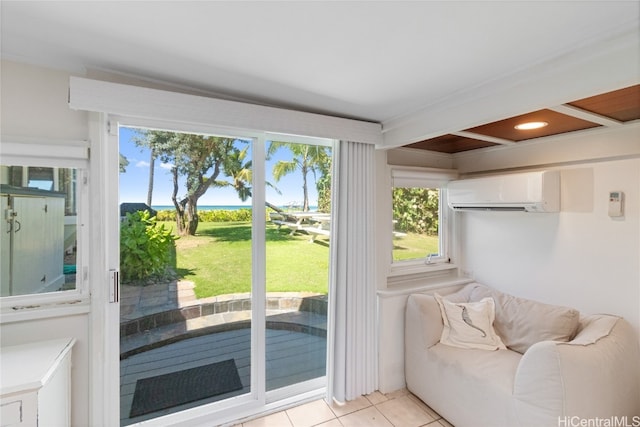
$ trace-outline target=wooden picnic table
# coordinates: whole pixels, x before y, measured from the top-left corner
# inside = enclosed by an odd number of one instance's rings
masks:
[[[278,212],[280,213],[270,215],[271,221],[279,227],[285,226],[291,229],[291,235],[298,231],[303,231],[312,236],[310,241],[313,242],[318,235],[330,237],[330,224],[331,216],[330,214],[314,212]]]

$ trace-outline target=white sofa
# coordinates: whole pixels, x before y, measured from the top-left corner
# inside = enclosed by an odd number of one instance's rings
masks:
[[[576,424],[599,418],[623,420],[626,424],[605,424],[610,425],[640,425],[640,351],[636,332],[624,319],[606,314],[581,317],[577,311],[514,297],[473,282],[445,299],[456,303],[466,303],[490,297],[495,301],[495,331],[508,348],[493,351],[453,347],[440,342],[444,326],[440,306],[432,294],[412,294],[407,300],[405,334],[405,367],[407,388],[456,427],[475,426],[536,426],[606,425],[602,424]]]

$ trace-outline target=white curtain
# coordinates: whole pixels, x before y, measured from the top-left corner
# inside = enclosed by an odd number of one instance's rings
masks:
[[[327,400],[348,401],[377,390],[377,351],[374,214],[375,148],[370,144],[340,141],[334,147],[332,194],[331,250],[328,333],[328,371]]]

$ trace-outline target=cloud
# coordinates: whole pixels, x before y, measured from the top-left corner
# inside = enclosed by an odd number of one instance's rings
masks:
[[[167,170],[171,170],[174,166],[173,164],[169,163],[160,163],[160,167]]]
[[[135,166],[139,168],[145,168],[150,166],[149,162],[148,162],[141,160],[142,161],[138,161]]]

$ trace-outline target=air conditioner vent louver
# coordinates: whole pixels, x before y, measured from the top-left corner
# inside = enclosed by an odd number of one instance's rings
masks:
[[[452,181],[448,185],[448,204],[454,210],[477,211],[514,211],[537,212],[558,212],[560,208],[560,175],[558,171],[541,171],[493,176]]]
[[[471,206],[473,207],[456,208],[452,208],[456,210],[477,211],[509,211],[524,212],[527,210],[523,207],[503,207],[499,206],[489,207],[475,207]]]

